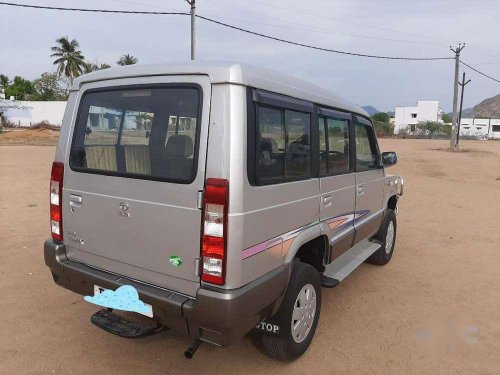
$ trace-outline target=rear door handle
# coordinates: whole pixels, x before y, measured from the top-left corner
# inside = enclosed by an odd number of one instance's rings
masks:
[[[80,207],[82,203],[82,198],[80,195],[70,194],[69,198],[70,204],[70,206],[75,207]]]
[[[324,207],[330,207],[332,204],[332,197],[330,196],[324,196],[323,199],[323,203]]]

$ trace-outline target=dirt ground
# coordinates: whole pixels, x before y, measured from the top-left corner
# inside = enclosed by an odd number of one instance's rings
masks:
[[[54,130],[46,128],[32,129],[12,129],[4,128],[3,132],[0,135],[0,145],[56,145],[59,135],[59,130]]]
[[[44,263],[42,245],[49,236],[48,183],[54,147],[17,146],[0,146],[0,374],[105,374],[276,373],[299,374],[311,373],[388,374],[500,374],[500,142],[463,141],[464,153],[445,152],[448,141],[381,140],[381,149],[398,151],[400,161],[390,172],[404,175],[406,183],[405,195],[400,202],[396,250],[392,261],[384,267],[364,264],[334,289],[323,289],[323,302],[318,330],[310,348],[303,357],[291,364],[279,363],[268,358],[248,336],[226,349],[202,345],[193,360],[185,360],[182,353],[191,343],[189,339],[168,332],[140,340],[120,339],[94,327],[88,320],[97,308],[85,302],[83,298],[55,285]]]

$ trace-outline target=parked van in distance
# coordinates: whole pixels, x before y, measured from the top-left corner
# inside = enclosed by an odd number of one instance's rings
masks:
[[[277,359],[289,362],[305,352],[314,335],[320,314],[322,287],[334,287],[366,260],[381,265],[391,260],[395,244],[397,202],[403,191],[403,178],[386,174],[386,168],[398,161],[395,152],[380,153],[371,120],[365,111],[326,90],[289,75],[237,63],[189,62],[172,64],[140,65],[99,71],[77,78],[70,92],[51,175],[50,190],[50,214],[52,237],[44,245],[45,261],[56,283],[84,296],[90,302],[105,308],[90,317],[95,325],[117,335],[135,338],[157,333],[166,327],[192,337],[195,343],[184,353],[191,358],[202,341],[224,347],[253,329],[260,329],[266,353]],[[150,324],[140,323],[121,311],[139,313],[151,318]]]

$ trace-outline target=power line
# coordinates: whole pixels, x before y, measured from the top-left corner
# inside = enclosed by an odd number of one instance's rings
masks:
[[[205,13],[206,17],[216,17],[219,19],[231,20],[245,23],[256,24],[279,28],[299,30],[312,31],[325,34],[345,36],[369,39],[414,44],[448,45],[448,43],[440,42],[424,41],[378,37],[369,35],[350,33],[340,32],[327,28],[314,26],[303,23],[295,22],[264,14],[246,10],[231,5],[227,5],[214,0],[209,0],[211,2],[249,14],[252,14],[267,18],[292,25],[303,26],[301,27],[297,27],[257,21],[245,20],[238,18],[223,16],[215,16]],[[149,7],[160,9],[168,9],[164,7],[148,4],[144,4],[123,0],[110,0],[112,1],[140,6],[146,5]]]
[[[390,41],[397,42],[409,43],[413,44],[417,43],[422,44],[447,45],[450,43],[427,41],[419,41],[403,39],[399,39],[379,37],[368,35],[339,32],[338,32],[331,29],[308,25],[308,24],[291,21],[276,17],[270,16],[266,14],[260,13],[230,5],[220,2],[216,0],[207,0],[213,3],[218,4],[227,8],[231,8],[243,13],[256,15],[262,17],[294,25],[302,26],[310,30],[316,30],[323,33],[349,36],[370,39]],[[271,25],[269,26],[282,27],[287,27],[289,26]],[[279,8],[284,8],[277,6],[273,6]],[[241,21],[244,22],[252,22],[250,21]],[[327,17],[323,17],[319,16],[317,17],[323,18]],[[228,18],[226,17],[219,17],[222,18]],[[268,4],[270,6],[274,5]],[[360,25],[355,23],[354,23],[356,25]]]
[[[477,73],[498,83],[500,83],[500,80],[499,80],[488,75],[480,71],[469,65],[461,60],[460,59],[460,63],[465,66],[469,68]]]
[[[402,57],[375,55],[352,52],[338,50],[305,44],[268,35],[249,30],[219,21],[215,19],[196,14],[196,17],[212,23],[249,34],[284,43],[321,51],[345,55],[369,58],[390,60],[421,61],[449,60],[453,57]],[[139,11],[117,10],[94,9],[84,8],[75,8],[57,7],[33,5],[4,2],[0,2],[0,5],[50,10],[67,11],[92,12],[104,13],[127,14],[163,15],[190,15],[190,13],[182,12]]]
[[[183,12],[182,10],[174,9],[172,9],[160,6],[149,4],[139,3],[131,1],[123,0],[110,0],[119,3],[123,3],[138,6],[142,8],[145,6],[149,7],[150,8],[160,9],[178,12]]]
[[[451,57],[400,57],[390,56],[374,55],[351,52],[344,51],[320,47],[292,41],[252,31],[245,29],[232,25],[215,20],[201,15],[197,15],[197,18],[239,31],[276,41],[289,44],[298,46],[317,50],[345,55],[378,59],[397,60],[420,61],[445,60],[454,59]]]
[[[156,15],[189,15],[189,13],[183,12],[146,11],[119,10],[96,9],[80,8],[55,7],[51,6],[42,6],[36,5],[24,4],[5,2],[0,2],[0,5],[4,5],[18,7],[39,9],[50,10],[68,11],[89,12],[105,13],[126,14],[133,14]]]
[[[430,35],[418,33],[415,33],[398,30],[377,26],[364,24],[359,22],[347,21],[344,19],[330,17],[297,9],[294,9],[266,2],[255,0],[251,0],[252,3],[256,3],[265,6],[283,10],[302,15],[307,15],[321,19],[333,21],[368,28],[402,34],[420,37],[429,39],[446,41],[447,43],[434,42],[428,41],[424,42],[424,40],[418,43],[423,43],[434,44],[439,45],[453,43],[449,40],[435,35]],[[497,56],[500,51],[495,49],[474,43],[467,42],[469,46],[478,49],[495,52]],[[244,11],[242,8],[237,8],[237,7],[224,4],[225,7],[230,7]],[[214,3],[223,4],[216,0],[207,0]]]
[[[307,15],[318,18],[333,21],[369,28],[403,34],[421,37],[436,40],[434,39],[439,39],[445,41],[449,44],[450,40],[436,36],[408,32],[386,28],[378,26],[368,25],[356,22],[348,21],[344,19],[330,17],[318,14],[296,9],[289,8],[287,7],[256,0],[251,0],[252,3],[262,4],[261,5],[275,8],[284,10],[302,15]],[[219,2],[216,0],[208,0],[215,3]]]

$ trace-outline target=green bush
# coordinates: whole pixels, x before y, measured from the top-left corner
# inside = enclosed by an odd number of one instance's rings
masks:
[[[384,122],[374,121],[374,127],[376,134],[378,137],[389,136],[393,136],[394,134],[394,126],[388,122]]]

